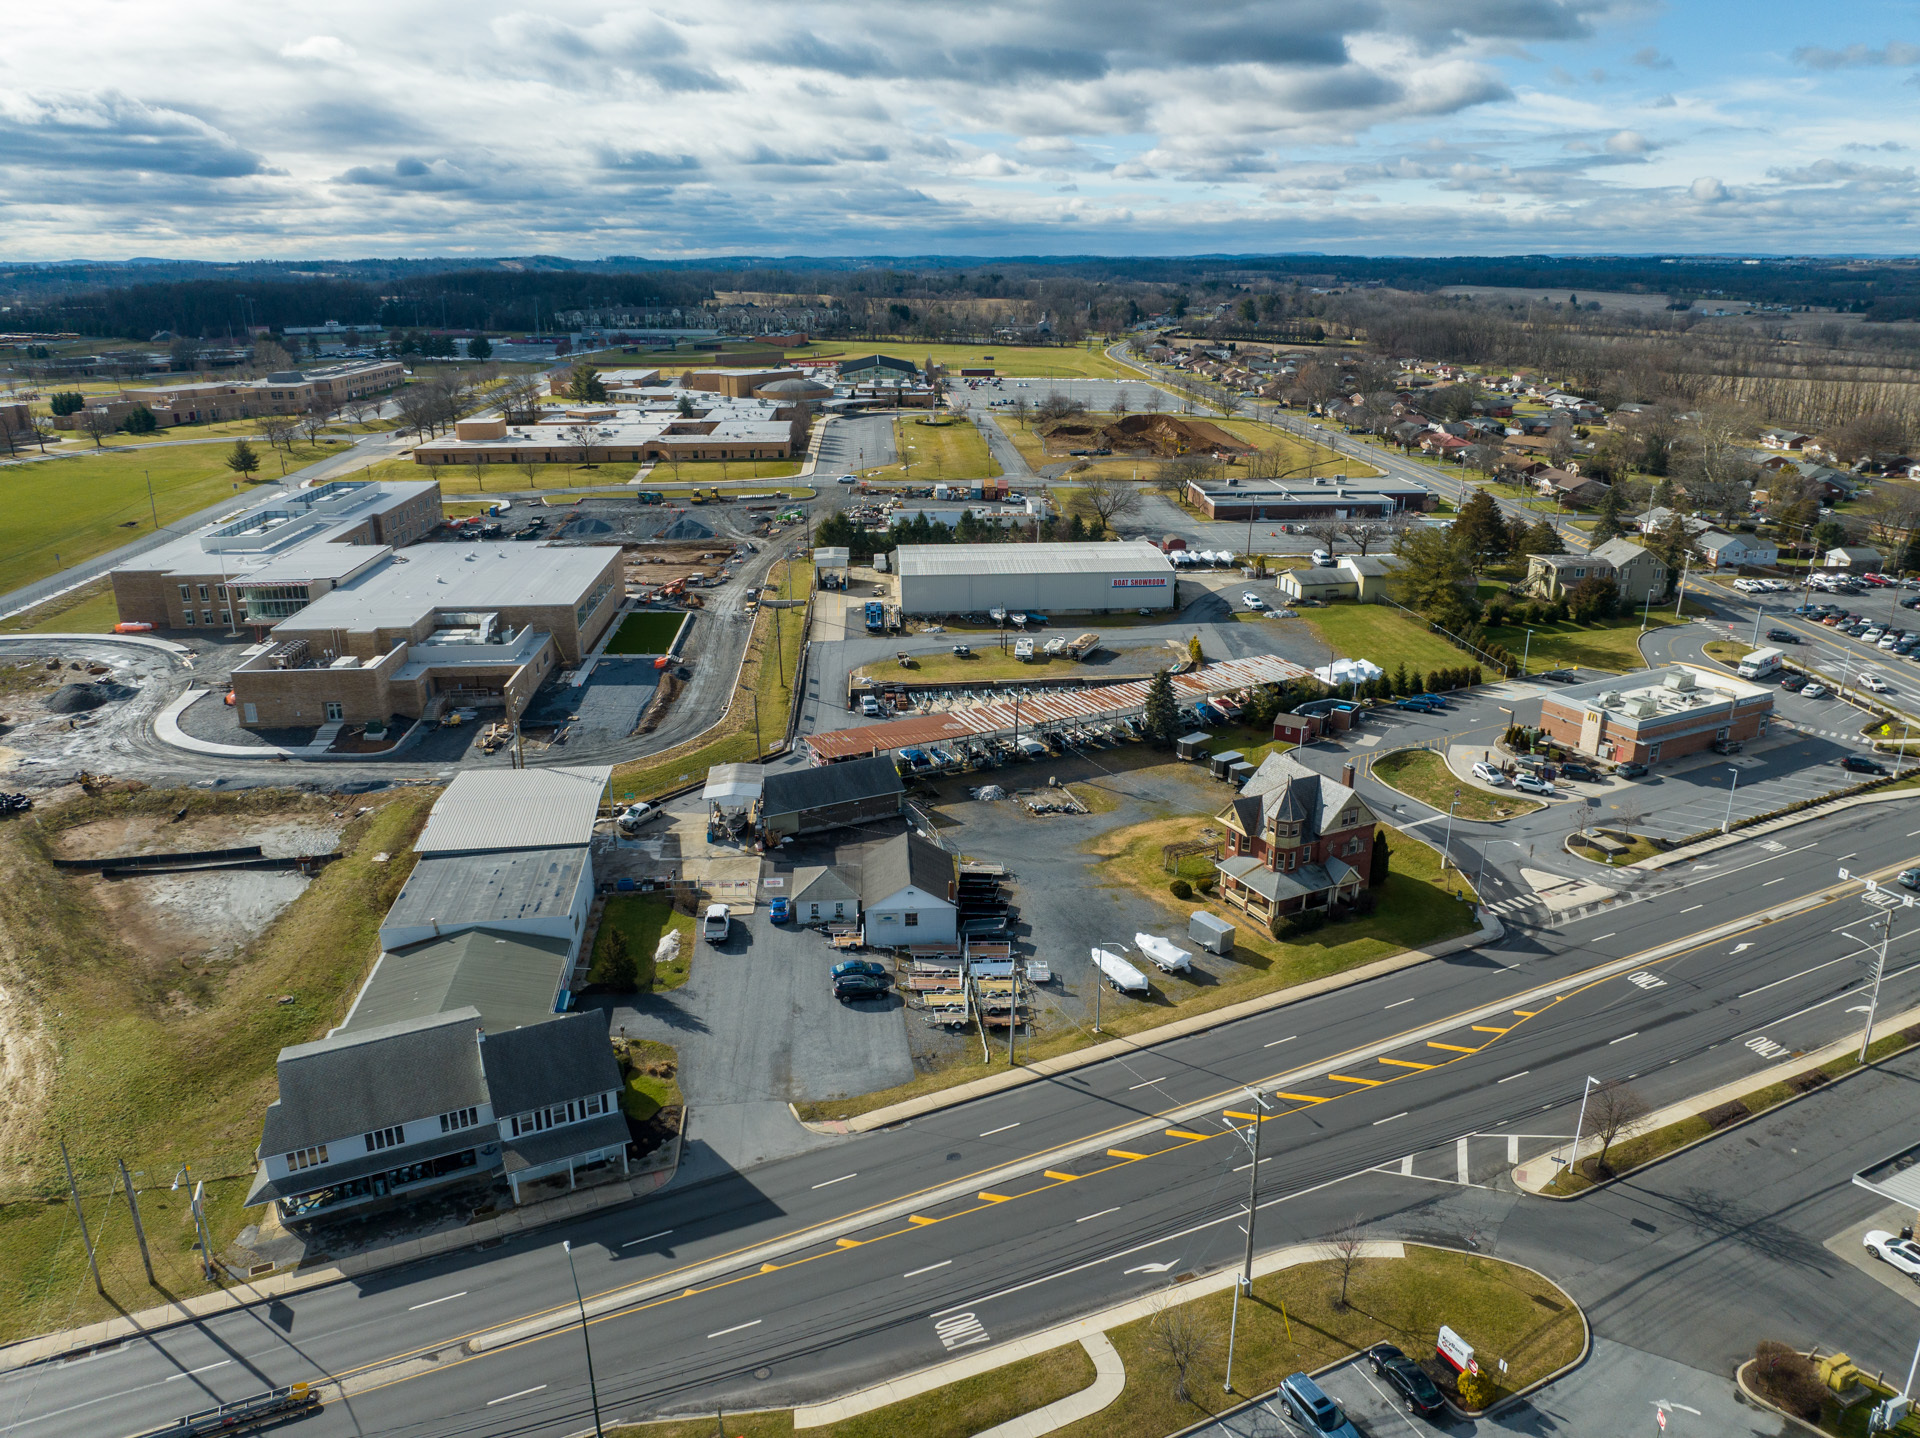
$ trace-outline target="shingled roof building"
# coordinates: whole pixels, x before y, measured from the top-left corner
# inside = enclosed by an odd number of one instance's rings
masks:
[[[618,1105],[621,1079],[602,1012],[580,1012],[489,1036],[477,1009],[470,1008],[358,1030],[347,1028],[316,1042],[284,1048],[278,1058],[279,1097],[267,1110],[248,1207],[273,1201],[283,1222],[298,1223],[406,1199],[459,1182],[505,1173],[517,1204],[524,1183],[565,1173],[571,1188],[579,1171],[616,1162],[626,1169],[627,1127]]]
[[[879,947],[950,943],[957,938],[957,870],[954,855],[911,832],[870,848],[862,873],[861,895],[867,944]]]
[[[900,813],[905,787],[890,753],[839,764],[769,772],[765,778],[760,805],[760,824],[770,841],[883,819]]]
[[[1347,902],[1368,886],[1376,816],[1351,786],[1316,773],[1285,754],[1271,754],[1218,817],[1228,830],[1228,854],[1216,864],[1221,898],[1276,932],[1287,916]]]

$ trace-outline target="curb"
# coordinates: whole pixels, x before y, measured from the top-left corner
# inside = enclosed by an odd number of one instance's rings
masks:
[[[1832,1438],[1824,1430],[1778,1407],[1748,1384],[1746,1374],[1756,1360],[1747,1359],[1737,1367],[1734,1374],[1738,1395],[1756,1407],[1779,1417],[1801,1432],[1814,1435],[1818,1438]]]
[[[1697,1147],[1788,1107],[1792,1104],[1830,1089],[1856,1076],[1876,1069],[1891,1060],[1910,1054],[1920,1047],[1920,1043],[1909,1044],[1829,1080],[1824,1084],[1793,1095],[1765,1108],[1710,1132],[1573,1194],[1553,1194],[1527,1187],[1515,1179],[1516,1186],[1526,1195],[1558,1202],[1572,1202],[1633,1176]],[[1854,1039],[1837,1040],[1814,1053],[1826,1053],[1830,1050],[1841,1049],[1839,1053],[1828,1053],[1828,1058],[1812,1059],[1796,1067],[1769,1071],[1782,1076],[1772,1079],[1776,1083],[1814,1071],[1834,1057],[1843,1057],[1853,1050]],[[1889,1017],[1885,1022],[1886,1030],[1894,1032],[1920,1021],[1920,1007]],[[1702,1113],[1697,1109],[1686,1117],[1701,1117]],[[1709,1097],[1719,1090],[1709,1090],[1705,1096]],[[1739,1101],[1737,1096],[1727,1102]]]
[[[1862,805],[1893,802],[1920,797],[1920,790],[1883,791],[1850,796],[1759,824],[1638,861],[1624,869],[1651,872],[1723,849],[1748,840],[1777,832]]]
[[[1498,795],[1500,791],[1481,786],[1478,781],[1464,780],[1450,767],[1444,753],[1419,745],[1411,745],[1372,756],[1367,762],[1367,773],[1374,781],[1393,792],[1400,793],[1407,799],[1431,809],[1434,805],[1400,788],[1378,774],[1375,767],[1380,760],[1400,753],[1423,752],[1434,755],[1453,779],[1464,784],[1469,784],[1474,792],[1491,797]],[[1480,824],[1497,824],[1528,817],[1550,808],[1543,801],[1528,800],[1539,805],[1539,809],[1488,819],[1468,819],[1460,822]]]
[[[130,1338],[145,1338],[184,1325],[199,1324],[212,1317],[405,1266],[415,1262],[502,1241],[514,1235],[502,1231],[473,1235],[433,1253],[416,1251],[400,1256],[397,1250],[420,1247],[422,1239],[373,1252],[395,1254],[386,1261],[351,1267],[353,1259],[303,1272],[298,1266],[255,1283],[250,1281],[147,1312],[165,1315],[145,1323],[139,1312],[82,1328],[21,1340],[0,1349],[0,1372],[17,1371],[98,1347],[114,1346]],[[674,1138],[671,1160],[661,1169],[634,1178],[656,1178],[651,1192],[589,1206],[587,1213],[617,1207],[619,1202],[642,1202],[666,1189],[678,1174],[690,1112],[683,1113],[683,1131]],[[556,1214],[516,1231],[527,1235],[579,1217],[579,1213]],[[585,1192],[610,1194],[615,1186],[611,1184]]]
[[[820,1121],[803,1119],[791,1102],[788,1106],[798,1124],[819,1135],[840,1136],[868,1132],[1163,1044],[1386,975],[1502,937],[1506,931],[1497,918],[1490,918],[1479,929],[1424,950],[1406,950],[1341,974],[1278,990],[1273,993],[1151,1028],[1136,1036],[1112,1040],[1084,1050],[984,1077],[937,1093],[903,1101],[844,1120]]]

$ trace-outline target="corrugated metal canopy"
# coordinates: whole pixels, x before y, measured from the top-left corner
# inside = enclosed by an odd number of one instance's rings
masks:
[[[765,769],[763,765],[746,763],[729,763],[711,766],[702,795],[703,802],[738,804],[748,803],[762,795],[765,782]]]
[[[415,847],[421,855],[585,846],[590,842],[596,816],[612,771],[610,765],[462,772],[435,804]]]

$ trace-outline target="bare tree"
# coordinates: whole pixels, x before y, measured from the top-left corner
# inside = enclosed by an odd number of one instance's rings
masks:
[[[1334,1230],[1327,1240],[1329,1258],[1340,1281],[1340,1291],[1333,1304],[1337,1310],[1347,1309],[1351,1277],[1362,1257],[1366,1241],[1365,1229],[1361,1218],[1357,1215]]]
[[[1230,388],[1222,387],[1217,389],[1214,401],[1216,407],[1223,416],[1231,417],[1239,412],[1244,406],[1241,396]]]
[[[1301,527],[1304,533],[1319,540],[1330,555],[1336,552],[1338,541],[1347,533],[1347,521],[1331,519],[1319,519]]]
[[[1604,1177],[1608,1172],[1607,1157],[1612,1146],[1645,1126],[1652,1113],[1648,1104],[1622,1080],[1611,1080],[1594,1088],[1587,1099],[1583,1138],[1598,1139],[1600,1146],[1593,1159],[1596,1173]]]
[[[1218,1347],[1218,1331],[1203,1319],[1192,1304],[1169,1303],[1156,1310],[1147,1322],[1147,1346],[1156,1357],[1165,1361],[1173,1371],[1173,1396],[1177,1402],[1188,1402],[1194,1372],[1213,1357]]]
[[[529,456],[520,460],[520,466],[527,478],[530,488],[537,483],[539,461],[534,456]]]
[[[298,421],[300,429],[307,437],[309,444],[316,444],[321,431],[334,419],[335,410],[329,401],[317,396],[303,411]]]
[[[580,422],[560,428],[560,435],[562,439],[580,449],[583,462],[588,454],[590,427]]]
[[[1903,543],[1909,534],[1920,522],[1920,492],[1904,486],[1882,484],[1875,487],[1861,507],[1869,523],[1871,538],[1878,543],[1892,546]]]
[[[290,370],[293,365],[293,358],[285,348],[271,339],[261,338],[254,343],[252,355],[253,368],[263,374]]]
[[[1110,412],[1116,420],[1124,418],[1131,410],[1129,393],[1126,387],[1122,386],[1116,389],[1114,397],[1110,406]]]
[[[1386,518],[1348,521],[1343,528],[1344,536],[1357,547],[1359,555],[1363,557],[1367,555],[1371,546],[1383,540],[1389,541],[1388,548],[1405,526],[1405,520],[1398,515]]]
[[[1104,526],[1111,528],[1115,521],[1124,519],[1138,512],[1142,502],[1139,490],[1129,482],[1113,478],[1095,478],[1075,498],[1075,506],[1097,517]]]
[[[285,447],[291,454],[293,438],[297,431],[297,422],[293,416],[278,414],[263,414],[256,421],[256,427],[272,448]]]
[[[401,431],[411,431],[423,439],[426,435],[429,422],[430,401],[424,385],[408,385],[400,390],[394,400]]]
[[[92,438],[97,448],[101,447],[104,436],[113,432],[119,427],[110,419],[107,408],[90,406],[81,410],[77,416],[80,428]]]
[[[479,452],[475,452],[469,456],[469,467],[475,479],[477,489],[484,491],[484,476],[488,466],[486,456]]]
[[[1214,474],[1218,466],[1207,454],[1189,453],[1164,462],[1156,466],[1151,474],[1151,483],[1158,492],[1175,501],[1186,497],[1191,483],[1203,482]]]
[[[40,451],[45,452],[48,440],[55,434],[55,427],[50,417],[34,415],[29,417],[29,424]]]
[[[1142,405],[1142,412],[1149,414],[1157,414],[1162,411],[1164,402],[1163,394],[1158,387],[1150,385]]]

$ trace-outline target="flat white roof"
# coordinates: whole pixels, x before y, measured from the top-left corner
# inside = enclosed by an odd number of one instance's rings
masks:
[[[1021,574],[1173,574],[1172,564],[1152,544],[1142,541],[1117,542],[901,546],[895,553],[895,568],[902,578],[962,575]]]
[[[319,630],[363,631],[409,626],[432,610],[486,611],[501,606],[570,606],[579,604],[618,546],[566,546],[519,542],[415,545],[313,601],[281,625],[291,633]]]
[[[501,851],[586,846],[592,837],[594,822],[612,771],[610,765],[468,772],[458,774],[434,806],[414,848],[421,854]]]

